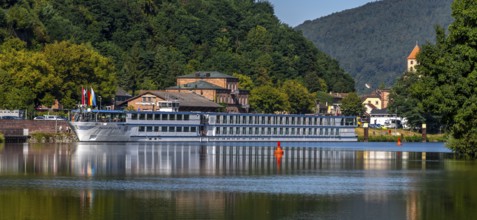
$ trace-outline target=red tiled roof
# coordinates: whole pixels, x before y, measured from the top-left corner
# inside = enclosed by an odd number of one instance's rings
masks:
[[[420,48],[416,43],[416,45],[410,54],[407,59],[415,59],[417,58],[417,54],[420,52]]]

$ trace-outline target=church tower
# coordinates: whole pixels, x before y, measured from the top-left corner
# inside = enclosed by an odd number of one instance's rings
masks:
[[[416,70],[416,65],[418,65],[417,59],[417,55],[420,51],[420,48],[416,42],[416,45],[410,54],[407,59],[407,71],[410,72],[415,72]]]

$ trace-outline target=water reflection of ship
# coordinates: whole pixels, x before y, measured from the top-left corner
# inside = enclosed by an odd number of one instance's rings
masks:
[[[142,143],[133,143],[113,145],[109,144],[98,145],[79,143],[76,150],[72,167],[77,175],[90,175],[83,170],[92,170],[98,175],[158,175],[171,176],[194,175],[222,175],[254,173],[265,175],[275,175],[279,165],[280,170],[287,173],[309,169],[382,169],[405,168],[410,165],[408,160],[414,161],[418,158],[422,160],[425,168],[426,153],[405,152],[355,151],[336,150],[313,147],[284,147],[285,153],[278,165],[274,152],[276,146],[234,145],[224,145],[185,143],[166,143],[162,144]],[[427,159],[444,158],[443,154],[428,154]],[[417,166],[413,163],[413,169]]]
[[[98,144],[79,143],[75,145],[60,145],[37,147],[27,144],[23,146],[11,145],[6,145],[0,154],[0,173],[31,173],[61,175],[93,176],[102,175],[168,175],[216,175],[254,173],[268,175],[277,175],[277,164],[274,154],[275,144],[249,145],[245,144],[237,145],[216,145],[212,144],[200,145],[193,143],[122,143],[114,144],[110,143]],[[445,159],[446,154],[442,153],[398,152],[370,151],[358,151],[334,149],[327,149],[310,146],[283,146],[285,153],[281,159],[280,165],[282,172],[297,172],[304,169],[398,169],[404,168],[425,169],[428,161]]]

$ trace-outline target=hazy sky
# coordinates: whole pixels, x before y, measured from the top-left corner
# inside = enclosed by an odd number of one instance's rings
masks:
[[[311,20],[328,15],[332,13],[342,11],[348,9],[354,8],[377,0],[267,0],[274,6],[275,14],[282,22],[294,27],[302,23],[306,20]]]

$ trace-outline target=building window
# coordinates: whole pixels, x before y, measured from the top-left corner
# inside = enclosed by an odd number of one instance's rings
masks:
[[[375,103],[377,106],[379,102],[377,101]]]

